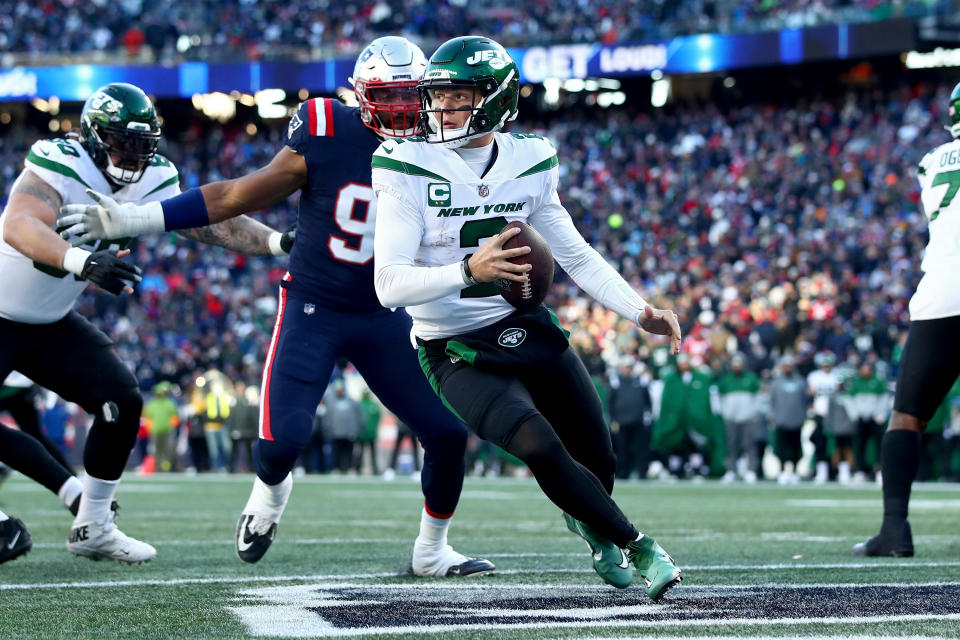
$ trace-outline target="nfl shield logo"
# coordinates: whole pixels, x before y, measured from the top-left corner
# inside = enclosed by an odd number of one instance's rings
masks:
[[[308,315],[312,315],[314,313],[316,308],[315,305],[311,303],[308,303],[304,305],[304,313]]]
[[[489,186],[483,184],[478,187],[478,195],[485,198],[489,196]]]

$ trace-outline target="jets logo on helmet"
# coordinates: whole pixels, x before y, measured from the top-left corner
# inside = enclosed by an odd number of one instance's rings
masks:
[[[441,144],[449,148],[462,146],[472,139],[501,129],[507,122],[516,118],[518,111],[519,87],[519,71],[515,63],[503,47],[491,39],[478,36],[466,36],[452,39],[441,45],[429,60],[423,79],[418,86],[420,97],[420,122],[427,142]],[[439,90],[470,89],[475,101],[472,107],[465,106],[454,109],[443,109],[433,99]],[[468,109],[471,113],[464,124],[456,128],[442,126],[444,114]]]
[[[478,51],[466,59],[468,65],[475,65],[486,63],[493,69],[501,69],[508,64],[508,60],[501,56],[499,51],[492,49]]]
[[[105,176],[114,184],[130,184],[139,181],[154,155],[160,139],[161,129],[156,111],[151,101],[138,87],[125,83],[111,83],[100,88],[87,99],[81,113],[81,140],[88,150],[93,161]]]
[[[353,77],[349,78],[359,102],[362,122],[382,137],[406,137],[418,133],[417,116],[419,105],[416,88],[426,66],[426,58],[418,46],[403,37],[388,36],[375,39],[360,54],[355,66]]]

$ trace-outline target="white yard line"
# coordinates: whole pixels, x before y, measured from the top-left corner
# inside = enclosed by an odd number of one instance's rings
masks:
[[[355,574],[310,574],[263,576],[233,576],[213,578],[185,578],[102,581],[0,584],[0,591],[15,591],[41,589],[155,586],[172,586],[188,584],[249,584],[274,582],[368,580],[404,577],[395,571]],[[900,587],[905,586],[951,586],[960,585],[956,582],[928,582],[924,583],[832,583],[828,585],[821,583],[800,584],[782,583],[769,583],[746,585],[684,585],[683,590],[775,588],[821,588],[825,586],[858,588],[880,586]],[[809,564],[805,565],[739,565],[685,566],[686,571],[770,570],[805,568],[815,569],[826,568],[868,568],[889,566],[874,564],[829,564],[819,565]],[[497,570],[498,575],[588,574],[594,573],[591,569],[568,569],[518,570]],[[380,588],[404,589],[439,588],[437,583],[419,582],[412,584],[377,585]],[[511,588],[528,589],[569,588],[570,585],[497,585]],[[478,583],[466,584],[444,581],[441,587],[445,589],[477,589]],[[899,564],[898,566],[933,567],[960,566],[960,562],[948,563],[925,563]],[[604,586],[576,585],[580,589],[609,589]]]

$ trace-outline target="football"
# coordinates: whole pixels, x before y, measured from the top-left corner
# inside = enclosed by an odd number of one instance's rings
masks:
[[[530,264],[533,268],[528,272],[529,281],[525,283],[502,279],[495,282],[503,298],[518,310],[527,311],[534,309],[544,300],[552,283],[554,271],[554,260],[549,246],[543,237],[532,227],[522,222],[514,221],[506,225],[502,231],[518,226],[522,231],[505,242],[502,248],[509,249],[525,246],[531,247],[531,253],[510,259],[515,264]]]

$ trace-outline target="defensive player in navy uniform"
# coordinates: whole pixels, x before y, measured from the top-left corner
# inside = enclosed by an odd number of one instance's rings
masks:
[[[359,55],[352,80],[360,105],[358,110],[324,97],[303,102],[289,123],[285,145],[268,165],[242,178],[208,184],[161,203],[136,206],[98,196],[102,206],[65,208],[60,222],[81,239],[134,236],[149,232],[204,225],[268,207],[301,190],[296,239],[280,290],[278,314],[262,377],[260,436],[255,455],[257,479],[237,525],[236,554],[245,562],[258,562],[272,542],[292,488],[291,471],[311,433],[313,417],[338,358],[349,359],[384,405],[416,432],[426,451],[421,478],[425,501],[412,559],[412,573],[424,576],[480,575],[495,570],[490,561],[463,556],[447,545],[447,531],[462,488],[467,428],[441,404],[421,373],[416,353],[409,345],[411,321],[405,311],[383,309],[373,286],[373,238],[376,204],[371,186],[371,156],[382,140],[415,134],[419,102],[415,88],[427,62],[421,50],[402,37],[377,38]]]

